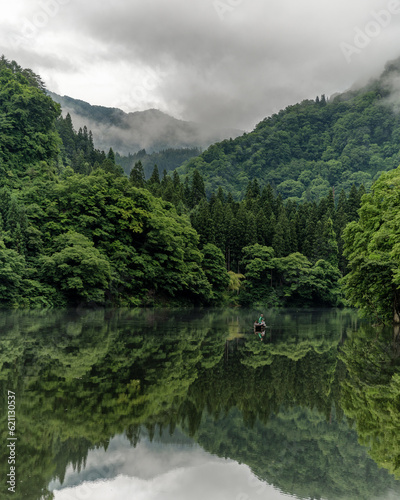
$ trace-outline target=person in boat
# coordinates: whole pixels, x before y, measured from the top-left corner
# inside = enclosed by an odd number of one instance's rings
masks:
[[[259,337],[261,341],[265,334],[265,323],[264,319],[263,314],[260,314],[260,316],[257,323],[257,320],[254,324],[254,331]]]

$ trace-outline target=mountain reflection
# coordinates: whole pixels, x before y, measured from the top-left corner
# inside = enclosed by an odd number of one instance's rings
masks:
[[[257,315],[256,311],[208,310],[100,310],[92,311],[5,312],[0,315],[0,381],[2,392],[0,425],[4,444],[7,439],[7,390],[16,393],[17,477],[16,494],[9,494],[3,479],[4,498],[39,500],[54,498],[53,487],[64,488],[71,483],[71,469],[84,481],[88,456],[96,451],[106,452],[117,436],[122,436],[132,449],[147,443],[158,443],[163,447],[181,445],[247,465],[259,480],[297,498],[356,499],[385,498],[386,493],[400,492],[400,486],[393,476],[378,467],[358,441],[356,430],[350,428],[345,414],[355,420],[358,433],[365,444],[372,445],[371,455],[378,464],[394,472],[398,464],[395,436],[399,417],[390,420],[383,415],[395,413],[399,376],[397,357],[386,343],[374,345],[367,326],[359,326],[354,311],[289,311],[271,312],[265,315],[269,328],[263,341],[253,333],[252,325]],[[7,451],[3,445],[0,466],[1,477],[8,477]],[[115,462],[111,469],[101,471],[102,479],[120,474]],[[366,424],[365,408],[383,416]],[[370,344],[368,357],[360,363],[362,346]],[[383,436],[390,437],[379,449]]]

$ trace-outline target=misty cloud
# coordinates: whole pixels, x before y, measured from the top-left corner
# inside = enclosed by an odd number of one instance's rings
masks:
[[[96,104],[121,107],[127,112],[155,107],[178,118],[227,127],[250,129],[264,117],[288,105],[323,93],[327,95],[346,90],[356,81],[366,79],[381,72],[386,62],[399,56],[400,16],[397,12],[397,0],[338,0],[334,2],[326,0],[195,0],[187,3],[182,0],[115,1],[40,0],[28,2],[24,0],[3,24],[4,32],[20,33],[24,22],[33,22],[46,5],[53,6],[54,13],[29,42],[14,46],[5,35],[0,40],[5,55],[34,70],[54,86],[51,90]],[[356,46],[360,32],[366,33],[369,38],[362,47]],[[352,46],[357,49],[347,58],[343,46]],[[384,11],[392,12],[390,18],[385,17]],[[378,28],[372,24],[380,21]]]

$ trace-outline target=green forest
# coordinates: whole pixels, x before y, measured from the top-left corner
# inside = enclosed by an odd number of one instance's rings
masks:
[[[353,305],[383,322],[393,320],[393,298],[398,294],[397,219],[378,228],[378,218],[385,220],[391,211],[377,201],[374,206],[376,221],[368,230],[362,227],[371,199],[387,177],[399,178],[400,119],[388,102],[390,76],[399,70],[399,62],[389,64],[381,78],[364,88],[327,100],[324,96],[292,106],[262,121],[251,133],[210,146],[206,151],[169,149],[149,155],[143,150],[124,157],[113,151],[96,150],[92,132],[85,127],[75,130],[70,115],[62,118],[60,106],[50,98],[39,76],[2,56],[0,63],[0,302],[3,307],[55,307],[85,305],[140,306],[175,305],[202,305],[329,306]],[[366,239],[354,238],[354,229],[377,242],[375,251]],[[372,304],[366,299],[365,286],[380,303]],[[396,210],[395,195],[390,209]],[[390,235],[381,249],[382,238]],[[183,166],[172,170],[178,161]],[[361,244],[367,247],[358,255]]]

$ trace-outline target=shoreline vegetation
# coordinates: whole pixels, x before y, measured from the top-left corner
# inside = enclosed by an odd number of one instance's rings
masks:
[[[218,143],[174,170],[160,172],[156,164],[148,180],[140,159],[132,166],[128,177],[120,164],[125,160],[111,149],[106,153],[95,148],[92,133],[84,127],[75,132],[70,115],[62,118],[60,106],[49,97],[39,76],[2,56],[0,66],[0,308],[24,308],[95,306],[127,307],[148,306],[182,306],[357,307],[381,323],[399,319],[398,226],[395,190],[400,178],[400,170],[393,170],[400,162],[400,119],[388,103],[387,77],[398,69],[399,62],[388,65],[382,78],[365,89],[328,100],[323,97],[292,106],[261,122],[252,133]],[[175,153],[168,150],[169,162]]]

